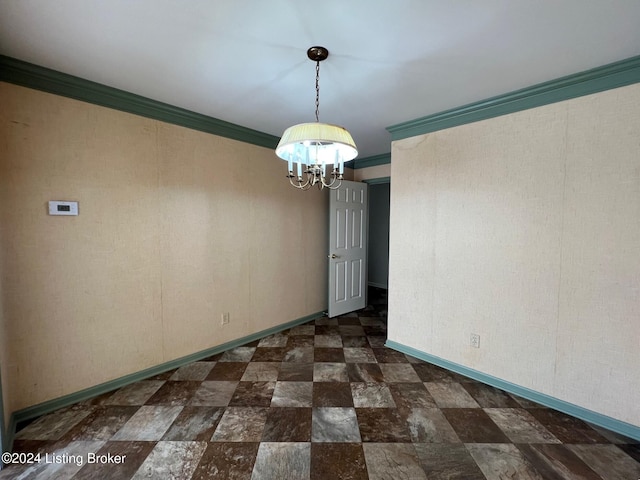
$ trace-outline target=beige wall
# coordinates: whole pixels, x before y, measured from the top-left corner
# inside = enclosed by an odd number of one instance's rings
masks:
[[[392,163],[389,334],[391,340],[634,425],[640,425],[639,391],[640,279],[640,85],[635,85],[395,142],[392,149]],[[470,348],[470,333],[481,335],[480,349]]]
[[[0,196],[0,216],[5,235],[2,239],[2,292],[9,350],[3,378],[7,384],[7,411],[13,411],[113,379],[326,309],[326,259],[328,198],[325,191],[300,192],[287,185],[284,164],[268,149],[8,84],[0,83]],[[48,200],[77,200],[80,213],[76,218],[47,216]],[[221,313],[230,312],[230,325],[220,326]]]

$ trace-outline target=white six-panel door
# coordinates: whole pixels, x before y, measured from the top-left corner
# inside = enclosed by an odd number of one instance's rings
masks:
[[[368,184],[359,182],[343,181],[341,187],[330,192],[330,214],[329,289],[328,316],[333,317],[366,307],[367,283],[367,239],[368,225],[367,192]]]

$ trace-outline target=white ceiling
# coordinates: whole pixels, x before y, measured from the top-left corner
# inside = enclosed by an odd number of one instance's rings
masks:
[[[278,136],[291,124],[315,120],[315,63],[306,58],[306,49],[314,44],[328,47],[331,56],[320,67],[320,121],[339,124],[350,130],[359,148],[361,158],[390,151],[390,137],[385,127],[640,54],[640,0],[327,0],[321,1],[289,0],[0,0],[0,53]]]

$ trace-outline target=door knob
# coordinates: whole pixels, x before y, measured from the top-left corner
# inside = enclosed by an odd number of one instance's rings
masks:
[[[339,258],[340,257],[335,254],[330,254],[332,255],[328,255],[328,258],[333,259]]]

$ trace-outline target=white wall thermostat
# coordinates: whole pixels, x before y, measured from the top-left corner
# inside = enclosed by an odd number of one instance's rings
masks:
[[[49,201],[49,215],[55,215],[78,216],[78,202],[72,201]]]

